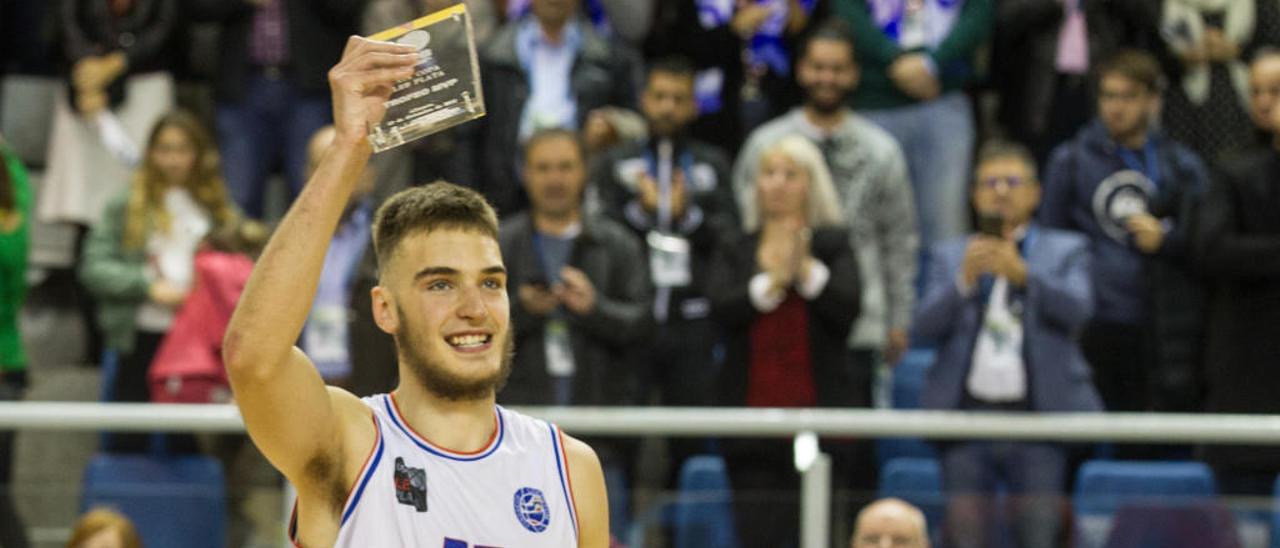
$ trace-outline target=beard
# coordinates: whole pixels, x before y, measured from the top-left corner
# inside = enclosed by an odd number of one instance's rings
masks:
[[[824,97],[822,93],[817,93],[809,92],[806,95],[805,105],[823,115],[829,115],[835,113],[844,108],[845,104],[844,99],[848,93],[838,94],[838,98],[830,98]]]
[[[415,380],[429,392],[440,398],[450,401],[472,401],[484,399],[495,395],[504,387],[511,372],[514,353],[514,340],[509,331],[504,334],[499,368],[490,375],[478,378],[467,378],[452,372],[437,359],[427,356],[425,350],[427,346],[415,329],[408,329],[403,312],[397,308],[401,326],[406,327],[393,336],[400,362],[405,363]]]

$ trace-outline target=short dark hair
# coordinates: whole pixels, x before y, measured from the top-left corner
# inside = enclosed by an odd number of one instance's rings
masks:
[[[586,147],[578,132],[564,128],[552,127],[537,130],[525,140],[523,147],[523,159],[527,165],[529,158],[530,152],[538,145],[546,141],[561,139],[569,140],[575,147],[579,155],[580,160],[585,163],[587,159],[587,154]]]
[[[646,82],[658,73],[694,79],[696,76],[697,70],[694,64],[686,57],[678,55],[673,55],[659,58],[650,63],[646,74],[647,78]]]
[[[1106,76],[1117,75],[1136,81],[1154,93],[1161,93],[1165,86],[1165,81],[1161,67],[1154,56],[1144,51],[1133,49],[1122,49],[1108,58],[1098,67],[1096,76],[1099,85]]]
[[[989,161],[1006,158],[1019,160],[1025,164],[1034,178],[1037,172],[1037,163],[1033,155],[1027,147],[1014,141],[998,138],[994,138],[984,142],[979,149],[976,165],[980,166]]]
[[[856,50],[853,32],[847,23],[842,20],[834,18],[828,18],[819,24],[804,38],[797,59],[802,58],[808,55],[810,46],[816,41],[834,41],[841,42],[847,45],[851,57],[856,62]]]
[[[406,189],[391,196],[376,212],[373,227],[373,240],[375,255],[380,268],[385,265],[401,240],[411,235],[445,229],[455,229],[473,232],[498,240],[498,221],[496,212],[480,194],[468,188],[442,181],[438,181],[423,186]]]

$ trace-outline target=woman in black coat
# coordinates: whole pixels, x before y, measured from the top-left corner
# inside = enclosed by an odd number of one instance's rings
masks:
[[[726,351],[721,373],[721,402],[727,405],[757,407],[803,407],[852,405],[855,393],[845,357],[846,339],[860,308],[860,283],[848,233],[842,228],[838,200],[821,152],[807,139],[793,135],[779,140],[762,154],[754,198],[743,205],[745,235],[727,238],[712,258],[708,292],[712,302],[712,314],[725,331]],[[726,457],[735,493],[737,520],[742,546],[792,546],[799,536],[794,503],[799,481],[793,468],[789,440],[726,442]]]

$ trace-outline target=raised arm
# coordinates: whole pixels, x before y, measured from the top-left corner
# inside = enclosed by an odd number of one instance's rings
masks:
[[[417,58],[412,48],[351,37],[339,63],[329,72],[337,137],[262,254],[229,324],[222,351],[237,402],[253,440],[266,457],[298,487],[305,511],[306,502],[333,493],[332,487],[355,473],[346,463],[364,457],[375,441],[369,412],[353,395],[337,389],[327,389],[313,365],[294,344],[309,313],[329,242],[354,186],[372,153],[366,138],[367,125],[381,120],[393,81],[410,76]]]

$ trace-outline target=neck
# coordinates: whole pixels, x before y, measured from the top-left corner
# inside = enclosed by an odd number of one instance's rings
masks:
[[[543,212],[533,212],[533,223],[536,230],[541,233],[553,235],[559,235],[563,234],[580,221],[581,215],[577,208],[563,214],[550,214]]]
[[[564,30],[567,25],[567,21],[554,22],[550,22],[539,20],[539,25],[546,39],[553,44],[558,44],[562,43],[564,35]]]
[[[1025,219],[1017,221],[1007,221],[1004,229],[1005,239],[1013,239],[1015,233],[1024,228],[1028,225],[1028,219]]]
[[[765,217],[762,221],[761,228],[762,232],[771,232],[779,230],[788,231],[808,227],[809,223],[806,217],[803,213],[797,213],[795,214],[779,214]]]
[[[1136,150],[1142,148],[1146,145],[1148,138],[1148,132],[1145,128],[1133,132],[1127,135],[1117,136],[1115,139],[1118,144],[1127,148]]]
[[[808,104],[803,107],[803,112],[807,121],[820,129],[828,132],[833,130],[841,124],[845,119],[847,112],[845,108],[838,108],[828,112],[822,110]]]
[[[452,451],[464,453],[476,451],[485,447],[495,433],[495,395],[475,400],[454,401],[441,398],[415,382],[402,382],[394,392],[395,402],[404,419],[413,430],[433,443]],[[401,367],[402,378],[413,378],[405,376],[408,372]]]

